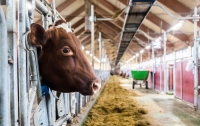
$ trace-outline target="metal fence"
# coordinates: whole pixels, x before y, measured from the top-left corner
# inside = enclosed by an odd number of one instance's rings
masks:
[[[41,13],[43,18],[43,23],[44,29],[55,20],[61,18],[60,14],[55,10],[54,0],[51,5],[49,5],[43,1],[35,0],[29,1],[35,8],[29,11],[26,7],[27,0],[19,0],[16,7],[16,0],[4,0],[0,2],[0,59],[0,122],[0,126],[28,126],[32,125],[37,126],[58,126],[71,119],[80,113],[81,108],[85,107],[90,98],[87,96],[83,96],[79,93],[61,93],[57,98],[57,92],[48,90],[49,93],[42,92],[42,88],[46,88],[45,86],[41,86],[40,76],[39,75],[37,53],[36,48],[28,44],[26,40],[27,34],[26,34],[29,29],[31,23],[33,22],[34,12],[35,9]],[[109,71],[105,71],[95,70],[95,74],[99,77],[103,85],[109,76]],[[5,16],[2,7],[6,8],[6,14]],[[18,18],[16,21],[16,16]]]

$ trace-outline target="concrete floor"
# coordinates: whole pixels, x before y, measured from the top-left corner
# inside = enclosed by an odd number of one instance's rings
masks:
[[[136,93],[138,96],[131,97],[138,102],[138,105],[147,110],[148,110],[148,114],[145,115],[146,119],[150,122],[151,126],[200,126],[200,111],[194,111],[192,105],[190,105],[178,99],[174,98],[174,96],[172,95],[160,94],[156,91],[151,89],[145,89],[145,87],[140,88],[140,86],[138,85],[136,85],[135,89],[132,89],[132,84],[128,83],[130,84],[124,84],[120,85],[127,89]]]

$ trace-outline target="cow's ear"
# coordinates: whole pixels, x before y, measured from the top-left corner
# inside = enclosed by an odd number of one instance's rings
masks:
[[[44,45],[44,44],[46,40],[45,30],[41,25],[34,23],[32,23],[30,29],[31,27],[31,31],[28,36],[28,39],[31,44],[35,46]]]

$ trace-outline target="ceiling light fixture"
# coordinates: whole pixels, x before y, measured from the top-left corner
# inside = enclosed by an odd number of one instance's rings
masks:
[[[31,10],[32,8],[32,7],[31,3],[27,1],[27,2],[26,6],[27,4],[27,9]]]
[[[145,47],[147,50],[150,49],[150,45],[149,45]]]
[[[85,49],[83,45],[82,48],[83,51]]]
[[[89,54],[90,53],[87,49],[86,52],[86,54]]]
[[[140,51],[141,55],[144,51],[144,49],[140,50]]]
[[[173,31],[180,29],[181,25],[182,26],[184,22],[183,20],[180,20],[177,24],[172,27],[171,30],[175,30]]]

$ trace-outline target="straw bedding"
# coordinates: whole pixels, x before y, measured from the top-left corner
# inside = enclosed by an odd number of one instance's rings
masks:
[[[146,126],[151,124],[143,118],[143,115],[147,113],[147,111],[142,108],[139,107],[135,101],[131,98],[130,97],[136,96],[136,94],[127,90],[128,89],[123,88],[120,84],[124,84],[128,82],[127,80],[122,78],[118,76],[112,76],[108,81],[105,86],[104,90],[103,90],[101,95],[94,106],[92,107],[84,124],[84,126]]]

